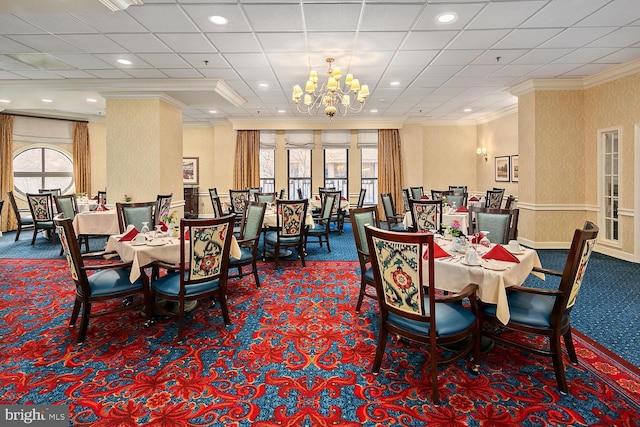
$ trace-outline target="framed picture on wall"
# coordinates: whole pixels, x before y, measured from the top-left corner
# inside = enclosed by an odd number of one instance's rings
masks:
[[[511,181],[514,182],[518,182],[518,171],[519,173],[518,164],[518,155],[512,155],[511,158]]]
[[[501,156],[499,157],[495,157],[495,181],[500,182],[510,182],[510,156]]]
[[[183,170],[183,184],[188,185],[198,185],[199,181],[199,157],[184,157],[182,166]]]

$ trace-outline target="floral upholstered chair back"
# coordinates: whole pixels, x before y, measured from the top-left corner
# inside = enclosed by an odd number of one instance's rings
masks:
[[[441,225],[441,219],[442,201],[432,201],[422,200],[418,201],[414,200],[410,200],[411,211],[412,213],[412,218],[414,222],[414,231],[435,231],[440,229]]]
[[[53,221],[53,198],[51,193],[45,193],[41,194],[27,194],[27,197],[32,215],[34,221]]]
[[[502,204],[502,200],[504,195],[504,190],[487,190],[486,196],[485,207],[492,208],[500,208]]]
[[[425,312],[423,288],[420,281],[421,251],[422,245],[413,243],[404,243],[373,236],[372,240],[375,252],[370,254],[372,258],[376,257],[376,264],[382,281],[382,289],[384,296],[384,304],[390,309],[413,315],[425,316]]]
[[[249,190],[230,190],[229,195],[230,193],[230,200],[231,208],[234,213],[243,213],[245,209],[247,203],[251,200],[250,197]]]
[[[71,218],[62,218],[59,214],[54,220],[56,226],[56,230],[59,236],[67,263],[72,277],[79,291],[84,294],[85,292],[90,294],[90,290],[87,283],[87,277],[86,273],[83,269],[84,265],[80,252],[80,248],[74,231]]]
[[[281,210],[281,236],[286,238],[302,236],[304,231],[307,202],[306,200],[302,201],[297,201],[293,203],[284,201],[278,203],[279,211]]]
[[[564,275],[568,276],[566,283],[561,283],[561,288],[567,285],[567,289],[561,289],[565,295],[568,295],[565,309],[570,310],[574,305],[581,287],[586,269],[597,238],[598,229],[593,223],[587,222],[583,230],[576,230],[569,254],[570,258],[575,245],[576,258],[574,264],[570,266],[570,269],[565,268],[563,275],[562,282],[566,281]]]
[[[170,195],[158,195],[157,197],[155,211],[155,224],[162,220],[162,217],[167,215],[170,213],[172,198],[172,194]]]
[[[208,226],[188,226],[184,228],[188,230],[189,240],[189,251],[190,255],[188,281],[197,281],[214,280],[220,277],[223,272],[226,274],[229,254],[229,245],[226,241],[231,238],[233,226],[227,222]]]

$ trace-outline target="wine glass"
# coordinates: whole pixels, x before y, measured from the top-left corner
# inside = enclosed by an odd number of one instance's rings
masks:
[[[161,235],[162,231],[162,226],[161,224],[157,224],[155,227],[155,237],[159,237]]]
[[[489,231],[481,231],[481,233],[483,236],[480,240],[479,244],[480,243],[483,246],[489,248],[491,244],[491,243],[488,237]]]
[[[140,231],[142,234],[146,234],[149,233],[150,229],[149,230],[148,222],[142,222],[142,227]]]

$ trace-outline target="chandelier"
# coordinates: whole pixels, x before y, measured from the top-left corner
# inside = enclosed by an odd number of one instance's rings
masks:
[[[309,114],[317,114],[320,109],[324,107],[324,113],[330,118],[337,114],[344,116],[349,112],[358,113],[363,109],[366,99],[369,95],[368,85],[364,85],[360,86],[359,80],[353,78],[352,74],[347,74],[344,83],[344,90],[340,83],[342,72],[338,67],[333,68],[334,58],[327,58],[328,68],[328,79],[318,90],[318,75],[316,71],[311,70],[304,92],[298,84],[293,87],[292,101],[294,101],[299,112]],[[303,104],[299,103],[303,97]]]

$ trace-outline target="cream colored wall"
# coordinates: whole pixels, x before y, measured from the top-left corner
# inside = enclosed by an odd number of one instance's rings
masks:
[[[531,92],[518,97],[518,139],[519,173],[518,204],[520,210],[519,215],[519,238],[528,242],[536,242],[536,216],[534,210],[525,207],[535,205],[535,197],[537,185],[535,164],[536,156],[536,146],[535,141],[536,137],[535,128],[536,123],[533,119],[535,110],[535,93]]]
[[[518,155],[518,113],[513,114],[477,125],[477,147],[483,147],[487,149],[487,161],[481,156],[476,155],[477,179],[477,184],[476,189],[483,192],[494,187],[505,188],[505,195],[511,195],[518,196],[519,188],[518,189],[519,182],[495,182],[495,157]]]
[[[103,191],[106,189],[106,126],[105,122],[88,122],[90,150],[91,154],[91,195],[97,195],[98,190]]]
[[[634,225],[636,220],[634,210],[634,179],[636,180],[633,161],[635,154],[634,146],[635,130],[635,125],[640,124],[640,73],[591,88],[585,91],[585,159],[584,184],[585,204],[592,206],[600,205],[597,188],[598,184],[597,159],[598,133],[603,129],[620,128],[619,142],[621,167],[620,172],[621,177],[619,206],[620,232],[621,248],[610,245],[613,254],[618,250],[631,255],[635,251]],[[587,216],[592,221],[598,221],[597,212],[589,212]]]
[[[422,182],[426,193],[432,189],[447,190],[449,185],[467,185],[469,191],[477,191],[477,163],[476,154],[477,126],[464,125],[466,126],[428,126],[423,128],[423,139],[421,144],[417,141],[407,141],[408,144],[418,144],[424,147]],[[410,151],[409,156],[414,156]],[[413,146],[409,145],[412,151]]]

